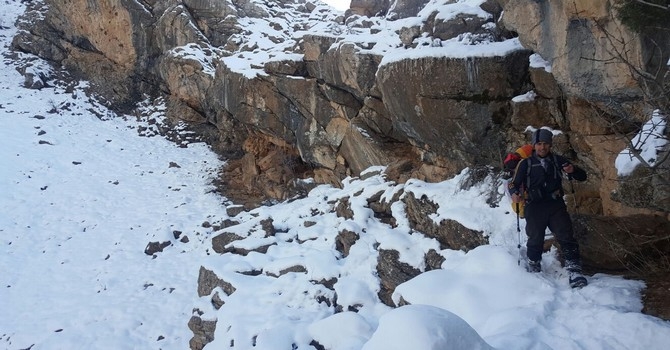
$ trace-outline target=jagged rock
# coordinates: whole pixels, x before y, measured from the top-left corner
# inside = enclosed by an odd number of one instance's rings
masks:
[[[418,269],[414,268],[408,264],[399,261],[399,252],[392,250],[379,250],[379,255],[377,265],[377,270],[380,281],[380,290],[378,293],[380,300],[385,304],[394,308],[395,305],[391,297],[393,292],[397,286],[422,273]]]
[[[203,34],[194,23],[196,23],[189,8],[184,6],[184,4],[171,4],[168,8],[164,9],[162,15],[157,20],[155,27],[163,34],[156,37],[156,45],[161,52],[167,52],[173,48],[186,45],[192,43],[199,43],[203,38]]]
[[[263,272],[259,270],[251,270],[249,271],[239,271],[237,272],[244,275],[253,276],[257,276],[262,274]]]
[[[305,61],[285,60],[280,61],[273,61],[265,63],[264,70],[269,74],[277,75],[300,76],[307,77],[307,70]]]
[[[446,21],[438,18],[432,18],[424,24],[423,32],[427,32],[433,37],[443,40],[447,40],[458,36],[465,33],[472,33],[476,34],[484,32],[483,25],[492,19],[486,18],[482,18],[478,16],[470,14],[457,14],[456,16]]]
[[[413,171],[419,166],[419,162],[417,160],[407,159],[402,159],[397,161],[396,161],[389,164],[385,172],[388,179],[399,183],[403,183],[411,177]]]
[[[193,336],[189,342],[189,346],[191,350],[202,350],[206,345],[214,340],[214,336],[216,328],[217,320],[204,320],[197,316],[192,316],[188,322],[189,329],[193,332]]]
[[[48,32],[48,28],[42,20],[46,11],[50,7],[44,2],[38,1],[36,2],[32,1],[27,4],[26,10],[22,17],[22,21],[17,22],[17,28],[20,29],[12,41],[12,48],[17,49],[22,52],[32,52],[39,56],[49,61],[60,62],[66,58],[68,54],[62,46],[54,45]]]
[[[488,237],[484,235],[484,232],[470,229],[464,226],[455,220],[443,220],[440,224],[435,238],[440,242],[441,246],[449,247],[449,249],[454,249],[468,251],[482,245],[488,244]]]
[[[633,272],[645,274],[655,271],[661,271],[667,268],[667,260],[670,255],[670,238],[668,234],[670,230],[670,224],[666,218],[657,216],[639,215],[624,217],[607,217],[588,215],[575,215],[573,219],[575,235],[580,243],[581,256],[586,266],[604,270],[628,270]]]
[[[340,189],[342,186],[340,178],[336,172],[329,169],[314,169],[314,178],[317,183],[329,184]],[[348,173],[343,173],[346,174]]]
[[[179,239],[179,238],[183,232],[182,232],[178,230],[173,230],[172,233],[172,237],[174,237],[174,239]]]
[[[212,225],[213,230],[215,231],[219,231],[226,228],[240,224],[238,223],[240,222],[233,220],[229,219],[225,219],[225,220],[216,223]]]
[[[418,14],[429,1],[430,0],[406,0],[402,1],[398,1],[392,2],[392,6],[389,12],[389,16],[395,19],[399,19],[418,16]]]
[[[273,224],[273,220],[272,218],[268,218],[260,221],[260,223],[263,230],[266,233],[265,236],[266,237],[274,236],[276,234],[276,230]]]
[[[33,13],[41,19],[32,22],[18,21],[23,33],[14,40],[13,45],[29,52],[36,52],[49,59],[54,60],[76,76],[85,76],[97,92],[105,96],[112,107],[120,109],[127,108],[136,96],[141,96],[140,90],[144,87],[146,82],[133,76],[135,69],[144,69],[152,50],[142,45],[142,41],[137,39],[146,34],[145,29],[151,27],[151,14],[137,2],[126,2],[115,0],[104,2],[91,2],[84,0],[75,0],[67,3],[55,1],[43,5],[30,3],[28,12]]]
[[[265,273],[269,276],[274,277],[278,277],[292,272],[295,273],[305,273],[308,271],[307,270],[304,266],[300,265],[295,265],[290,267],[283,269],[276,274],[274,273]]]
[[[220,287],[228,296],[235,292],[236,288],[231,284],[221,279],[212,271],[205,268],[202,265],[199,270],[198,284],[197,291],[199,297],[206,296],[210,295],[215,288]]]
[[[305,53],[305,59],[310,76],[320,79],[327,83],[350,93],[361,102],[368,95],[378,96],[375,87],[375,74],[382,58],[381,56],[363,52],[353,43],[346,42],[339,44],[332,49],[332,38],[323,38],[316,36],[308,36],[304,38]]]
[[[221,299],[221,298],[218,292],[214,292],[214,293],[211,300],[212,304],[216,310],[219,310],[225,303],[225,301]]]
[[[380,200],[383,193],[383,191],[381,191],[367,198],[369,208],[373,211],[375,218],[379,219],[380,221],[389,225],[392,227],[396,227],[397,225],[396,219],[393,215],[391,209],[391,204],[398,201],[398,198],[402,195],[402,191],[395,193],[392,199],[388,202]]]
[[[426,271],[437,269],[441,268],[442,264],[445,260],[445,258],[436,251],[434,249],[430,249],[426,254],[425,258],[426,264]]]
[[[26,73],[24,73],[24,87],[31,89],[37,89],[37,90],[41,89],[47,85],[42,77],[42,75],[29,72]]]
[[[483,232],[469,229],[454,220],[444,220],[438,225],[429,217],[435,213],[437,208],[435,204],[423,198],[418,199],[412,193],[408,193],[404,198],[407,209],[407,215],[412,229],[422,232],[427,236],[437,239],[442,249],[452,249],[468,251],[481,245],[488,244],[488,239]]]
[[[420,37],[422,33],[420,26],[416,25],[417,26],[405,27],[401,28],[399,33],[399,37],[402,43],[405,48],[415,47],[414,40]]]
[[[628,206],[636,208],[647,208],[658,211],[670,213],[670,183],[668,175],[670,166],[665,165],[653,170],[641,166],[636,168],[630,176],[637,180],[631,181],[621,181],[619,188],[612,193],[612,199],[620,203],[624,203]],[[663,158],[663,153],[658,156]]]
[[[347,198],[343,198],[338,201],[335,211],[338,217],[341,217],[347,219],[352,219],[354,214],[352,209],[350,208],[349,199]]]
[[[379,165],[384,165],[389,163],[391,158],[385,143],[380,140],[376,140],[368,134],[361,133],[362,128],[356,127],[356,123],[351,123],[346,126],[346,132],[342,141],[339,154],[347,161],[347,164],[352,171],[357,174],[372,166]]]
[[[144,253],[148,255],[152,255],[158,252],[162,252],[165,248],[171,245],[171,241],[166,241],[162,242],[149,242],[145,248]]]
[[[491,157],[497,149],[502,148],[503,140],[488,130],[496,128],[495,114],[501,109],[505,108],[504,104],[495,101],[510,99],[518,94],[527,82],[528,51],[520,50],[501,57],[479,58],[461,58],[428,57],[417,59],[408,59],[389,63],[379,68],[377,79],[385,106],[393,117],[393,125],[407,135],[411,135],[412,142],[422,149],[428,150],[437,157],[436,162],[453,174],[469,165],[479,163],[485,164],[495,162]]]
[[[612,197],[612,193],[617,191],[619,187],[618,177],[616,168],[612,166],[618,153],[625,148],[624,141],[618,138],[600,134],[588,136],[580,140],[584,141],[577,144],[581,146],[580,152],[585,152],[589,154],[589,168],[594,169],[590,174],[587,186],[577,183],[576,185],[577,193],[581,196],[588,195],[592,198],[596,198],[596,202],[591,205],[592,209],[587,210],[586,206],[579,204],[580,213],[602,214],[608,216],[626,216],[640,214],[653,214],[647,210],[641,209],[636,209],[622,204],[618,202]],[[583,122],[577,125],[584,125]]]
[[[334,286],[337,282],[338,280],[339,279],[334,277],[327,280],[323,279],[318,281],[312,281],[315,283],[322,285],[327,288],[334,291]],[[334,303],[330,300],[327,300],[329,306],[333,304]]]
[[[232,248],[225,247],[230,243],[234,241],[244,239],[236,234],[228,232],[224,232],[212,238],[212,247],[214,251],[220,254],[229,253],[227,252],[232,252],[235,250]]]
[[[239,14],[237,10],[231,3],[227,2],[208,0],[184,0],[183,5],[195,21],[191,21],[197,25],[200,32],[215,46],[224,46],[230,37],[241,32],[241,30],[235,20]]]
[[[386,14],[389,10],[390,0],[351,0],[349,10],[346,11],[346,16],[357,15],[370,17],[375,16],[382,16]]]
[[[627,66],[622,62],[612,61],[611,53],[615,51],[614,43],[602,39],[604,31],[615,32],[623,36],[620,40],[625,44],[630,57],[640,57],[640,46],[637,36],[615,21],[612,15],[610,1],[590,2],[582,2],[574,4],[559,2],[540,2],[529,0],[514,0],[506,2],[503,17],[505,26],[518,32],[524,47],[529,48],[551,63],[552,71],[564,92],[570,95],[603,96],[610,96],[613,91],[627,91],[631,96],[640,94],[631,76]]]
[[[226,212],[228,216],[233,217],[243,212],[244,212],[244,207],[240,205],[231,205],[226,207]]]
[[[203,67],[201,61],[188,56],[183,57],[179,55],[182,49],[175,49],[174,54],[164,56],[161,61],[159,70],[160,76],[167,86],[171,94],[170,98],[172,110],[175,114],[173,119],[198,122],[202,123],[207,120],[199,113],[193,111],[204,111],[207,107],[205,102],[208,98],[208,90],[212,87],[214,77],[208,73],[208,67]],[[192,111],[188,111],[183,105],[188,106]],[[174,107],[182,107],[177,109]]]
[[[219,254],[231,253],[246,256],[252,251],[262,253],[266,253],[268,248],[276,243],[269,244],[260,246],[253,249],[248,249],[236,247],[232,243],[235,241],[242,240],[243,238],[234,233],[228,232],[224,232],[212,238],[212,249]],[[274,235],[274,229],[271,225],[271,219],[263,220],[263,229],[266,230],[266,237]]]
[[[512,126],[517,130],[524,132],[528,125],[538,125],[559,128],[558,125],[557,119],[562,117],[562,111],[558,109],[556,105],[557,101],[538,97],[533,98],[535,99],[529,100],[512,101],[512,115],[510,121]]]
[[[336,249],[341,253],[343,257],[348,257],[350,249],[356,242],[360,237],[357,233],[347,230],[343,230],[339,232],[336,238]]]
[[[545,98],[550,99],[554,99],[561,100],[563,93],[554,76],[543,67],[534,67],[530,66],[529,69],[530,76],[534,86],[534,91],[539,95]]]

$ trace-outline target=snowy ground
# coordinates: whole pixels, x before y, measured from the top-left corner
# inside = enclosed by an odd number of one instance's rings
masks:
[[[116,118],[103,122],[90,111],[105,115],[110,112],[90,102],[80,89],[69,95],[59,87],[31,90],[22,88],[23,80],[10,61],[4,58],[0,75],[0,249],[0,349],[23,349],[35,344],[34,349],[147,349],[152,348],[185,349],[192,334],[185,325],[191,315],[198,269],[206,254],[203,242],[207,231],[200,226],[211,216],[223,217],[222,199],[211,193],[210,181],[221,162],[204,144],[193,144],[183,149],[159,137],[138,137],[138,127],[148,125]],[[192,240],[189,244],[170,249],[158,259],[152,259],[143,252],[149,241],[164,241],[172,238],[173,230],[183,231]],[[3,53],[7,51],[14,29],[1,29]],[[3,4],[3,12],[10,9],[17,11],[17,3]],[[3,26],[14,23],[3,15]],[[180,167],[169,167],[172,161]],[[156,343],[160,335],[166,338]]]
[[[389,350],[465,348],[534,349],[665,349],[670,335],[670,323],[640,313],[643,283],[602,274],[589,276],[590,286],[572,291],[553,252],[544,256],[542,274],[528,274],[517,263],[516,218],[504,207],[490,208],[484,201],[487,184],[463,192],[458,186],[464,175],[435,185],[413,180],[403,185],[390,184],[381,176],[346,180],[343,190],[320,185],[302,200],[262,208],[235,218],[243,223],[230,229],[248,238],[235,244],[252,247],[275,242],[267,254],[219,255],[211,252],[212,229],[202,223],[226,220],[225,199],[212,193],[211,179],[222,162],[203,143],[181,148],[160,137],[139,137],[138,128],[152,125],[115,116],[87,98],[80,87],[67,94],[60,86],[31,91],[22,87],[23,79],[9,60],[3,59],[0,82],[0,349],[188,349],[192,332],[185,326],[196,307],[205,312],[204,318],[219,319],[215,339],[206,349],[229,348],[232,340],[238,349],[309,349],[312,338],[331,349]],[[427,272],[397,288],[394,300],[402,298],[414,305],[391,309],[376,299],[378,283],[375,273],[376,247],[399,250],[401,260],[421,269],[423,253],[438,244],[409,229],[400,204],[393,208],[399,224],[394,229],[374,219],[365,199],[382,190],[388,197],[400,190],[425,195],[440,206],[434,220],[455,219],[467,227],[489,233],[492,244],[467,252],[441,250],[446,260],[441,269]],[[212,308],[208,297],[197,298],[196,282],[201,265],[236,285],[238,291],[223,298],[226,303],[219,311]],[[4,3],[0,34],[3,55],[14,32],[12,17],[23,8],[18,2]],[[361,237],[345,259],[334,250],[334,236],[344,228],[359,233]],[[293,265],[306,266],[308,273],[287,273],[278,278],[238,274],[246,269],[276,272]],[[334,201],[349,196],[355,218],[345,221],[330,212]],[[316,295],[331,297],[335,291],[344,310],[353,305],[360,311],[333,314],[333,307],[313,301]],[[143,252],[148,242],[170,240],[174,244],[152,258]],[[255,224],[268,217],[280,231],[275,237],[263,237]],[[338,277],[334,292],[309,281]],[[174,238],[174,230],[189,238],[188,244]],[[154,117],[162,118],[158,108]]]

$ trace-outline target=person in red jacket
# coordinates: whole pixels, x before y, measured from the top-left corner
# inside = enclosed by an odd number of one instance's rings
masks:
[[[580,287],[587,284],[586,278],[581,274],[582,268],[579,252],[579,246],[573,235],[572,222],[563,199],[564,193],[562,185],[562,173],[566,173],[568,177],[580,181],[584,181],[588,178],[586,172],[573,164],[565,158],[551,152],[553,133],[546,129],[538,129],[532,134],[533,155],[521,161],[513,178],[509,184],[509,191],[513,203],[525,202],[526,233],[528,237],[527,248],[528,270],[532,272],[541,272],[541,260],[546,229],[549,228],[554,235],[560,247],[565,263],[565,267],[570,275],[570,286],[575,287]]]

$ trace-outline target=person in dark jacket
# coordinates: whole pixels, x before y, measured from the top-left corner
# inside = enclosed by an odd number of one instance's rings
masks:
[[[521,161],[513,178],[509,185],[509,190],[513,203],[525,202],[526,233],[528,237],[527,246],[528,270],[532,272],[541,272],[541,262],[546,228],[550,229],[560,246],[566,269],[570,275],[570,284],[574,287],[580,287],[587,284],[586,278],[581,274],[582,270],[578,244],[573,235],[572,223],[563,198],[562,176],[565,172],[568,177],[580,181],[585,181],[587,177],[586,172],[573,164],[565,158],[551,152],[553,133],[546,129],[538,129],[532,134],[533,155]]]

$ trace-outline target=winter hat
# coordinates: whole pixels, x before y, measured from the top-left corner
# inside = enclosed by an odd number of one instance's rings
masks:
[[[531,143],[534,145],[538,143],[539,142],[543,142],[551,145],[552,143],[553,136],[552,132],[546,129],[539,129],[535,131],[534,131],[532,135]]]

